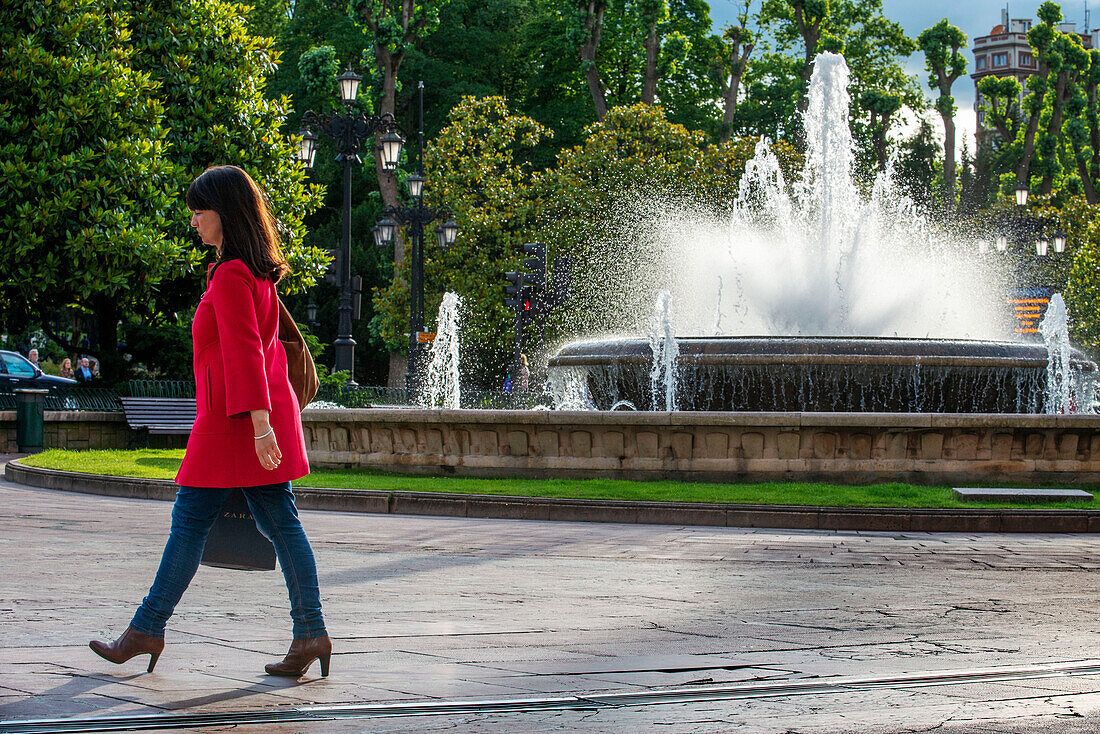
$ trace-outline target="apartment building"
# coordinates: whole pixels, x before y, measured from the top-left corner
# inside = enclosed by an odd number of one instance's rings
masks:
[[[972,49],[974,58],[972,78],[976,87],[984,76],[1016,77],[1021,85],[1021,100],[1026,91],[1026,81],[1029,76],[1038,73],[1038,63],[1033,50],[1028,43],[1027,32],[1032,28],[1033,20],[1029,18],[1010,18],[1007,7],[1001,11],[1001,22],[992,28],[988,35],[973,38]],[[1086,48],[1100,48],[1100,28],[1088,34],[1078,34]],[[983,134],[983,114],[981,108],[981,93],[976,91],[975,100],[975,110],[978,121],[978,136]],[[1070,22],[1059,23],[1059,30],[1065,33],[1077,33],[1075,24]]]

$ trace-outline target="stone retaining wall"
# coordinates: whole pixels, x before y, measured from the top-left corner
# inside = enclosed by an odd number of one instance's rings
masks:
[[[46,448],[89,449],[105,449],[128,448],[132,432],[126,424],[122,412],[73,411],[44,411],[44,444]],[[0,453],[15,453],[17,448],[16,411],[0,411]]]
[[[578,412],[387,409],[339,410],[311,409],[302,414],[309,457],[315,466],[359,466],[406,473],[483,476],[588,477],[722,481],[821,481],[859,483],[890,481],[960,485],[989,482],[1026,485],[1044,482],[1079,484],[1100,482],[1100,416],[823,413]],[[115,448],[146,444],[144,439],[128,429],[120,412],[45,412],[45,446],[80,449]],[[0,452],[16,452],[15,412],[0,412]],[[152,437],[153,445],[183,445],[182,437]]]
[[[892,481],[960,485],[975,482],[1061,482],[1072,484],[1100,482],[1100,416],[823,413],[580,412],[375,409],[337,411],[320,409],[302,414],[311,461],[317,466],[359,466],[411,473],[486,476],[657,478],[717,481],[829,481],[847,484]]]

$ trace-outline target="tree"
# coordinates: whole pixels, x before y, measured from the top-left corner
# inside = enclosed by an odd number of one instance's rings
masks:
[[[755,37],[752,31],[747,27],[749,19],[748,14],[749,3],[746,2],[738,16],[738,25],[730,25],[723,32],[721,54],[719,61],[719,69],[729,79],[723,90],[723,113],[720,140],[723,144],[729,142],[736,112],[741,80],[746,70],[749,58],[755,46]]]
[[[638,13],[644,34],[645,64],[644,79],[640,101],[644,104],[652,105],[656,96],[656,92],[658,76],[658,58],[661,47],[662,37],[659,32],[660,27],[668,21],[668,6],[666,0],[638,0]]]
[[[153,0],[133,4],[132,41],[135,51],[132,63],[158,82],[158,97],[164,102],[166,133],[173,170],[172,191],[176,198],[169,234],[182,242],[195,243],[182,195],[191,181],[211,165],[233,164],[245,169],[268,194],[271,209],[280,225],[284,248],[294,271],[284,285],[294,291],[319,278],[327,261],[324,251],[304,246],[303,218],[320,204],[321,187],[307,185],[304,168],[296,160],[297,142],[280,130],[291,106],[288,97],[268,98],[264,95],[267,77],[280,62],[272,39],[250,35],[246,18],[239,13],[239,6],[222,0]]]
[[[0,257],[0,315],[11,323],[49,324],[56,313],[64,309],[98,315],[99,347],[95,352],[106,378],[113,379],[119,365],[113,342],[118,314],[152,300],[160,284],[189,265],[181,243],[163,235],[169,226],[171,167],[167,162],[163,102],[156,97],[156,81],[135,67],[127,4],[100,0],[63,0],[47,3],[17,0],[0,5]]]
[[[558,329],[607,330],[644,326],[661,273],[645,269],[639,274],[639,262],[648,262],[652,245],[646,229],[654,219],[683,205],[686,211],[728,212],[746,163],[753,155],[757,139],[738,138],[721,145],[711,145],[704,134],[669,121],[661,107],[638,104],[613,108],[603,122],[590,126],[584,143],[562,151],[557,166],[539,176],[536,188],[542,211],[537,239],[553,243],[557,251],[575,256],[574,287],[585,307],[560,316]],[[801,162],[789,144],[780,142],[774,148],[789,177]],[[606,286],[620,281],[637,285],[626,292]]]
[[[860,116],[870,117],[872,113],[857,104],[868,90],[898,96],[911,110],[924,108],[923,98],[913,79],[906,74],[898,59],[911,54],[916,48],[915,42],[906,36],[900,25],[884,16],[881,0],[766,0],[757,14],[757,21],[765,36],[764,51],[751,63],[745,77],[749,92],[741,106],[740,132],[777,137],[789,136],[799,141],[802,137],[797,114],[806,109],[808,87],[814,57],[822,51],[843,52],[851,73],[850,95],[857,102],[852,111],[851,120],[854,128],[860,124]]]
[[[1091,61],[1089,54],[1083,49],[1079,35],[1057,31],[1046,55],[1046,64],[1049,71],[1047,99],[1044,106],[1049,109],[1049,121],[1045,126],[1037,145],[1043,154],[1043,177],[1040,190],[1041,194],[1048,195],[1052,193],[1055,177],[1064,170],[1058,152],[1062,142],[1063,126],[1067,104],[1079,95],[1078,80],[1083,74],[1088,74]],[[1079,98],[1075,111],[1083,111],[1084,106]]]
[[[1100,204],[1100,116],[1097,87],[1100,82],[1100,50],[1093,49],[1088,52],[1087,65],[1068,103],[1069,118],[1065,126],[1066,134],[1072,147],[1078,174],[1082,183],[1087,202],[1091,204]]]
[[[350,0],[348,8],[351,19],[362,30],[365,46],[372,51],[372,58],[376,71],[376,86],[380,87],[378,113],[382,115],[396,115],[396,104],[398,92],[398,73],[409,52],[418,41],[437,27],[441,10],[449,4],[450,0]],[[375,169],[383,206],[398,206],[397,179],[383,167],[380,150],[375,150]],[[390,384],[398,384],[406,368],[400,351],[392,350],[390,356]],[[394,245],[394,272],[399,273],[406,256],[403,243],[399,238]]]
[[[925,55],[927,69],[929,73],[929,85],[940,92],[935,105],[943,123],[945,136],[943,174],[943,192],[942,205],[946,211],[955,211],[956,194],[955,129],[954,116],[956,109],[951,90],[953,83],[966,72],[966,60],[961,51],[967,40],[964,33],[945,18],[933,26],[923,31],[917,39]]]
[[[582,69],[590,92],[597,119],[602,120],[607,113],[608,108],[604,86],[597,63],[596,57],[602,37],[604,17],[609,3],[604,0],[580,0],[574,7],[573,22],[580,27],[575,33],[578,43]]]
[[[282,243],[293,271],[281,285],[285,293],[300,289],[320,278],[328,258],[323,250],[305,244],[304,218],[320,204],[322,189],[307,184],[304,168],[296,161],[297,142],[280,130],[289,110],[289,98],[265,96],[267,79],[280,62],[272,39],[252,35],[238,5],[220,0],[153,0],[131,4],[133,63],[158,82],[157,96],[165,103],[164,121],[173,178],[167,186],[174,199],[166,234],[187,248],[191,262],[209,260],[213,252],[201,245],[197,250],[183,196],[189,183],[210,165],[233,164],[245,169],[268,194],[271,210],[279,223]],[[196,301],[203,284],[190,273],[162,286],[154,297],[125,320],[148,326],[179,323],[175,314],[187,311]],[[112,324],[122,316],[107,315]]]
[[[1048,0],[1036,10],[1041,23],[1028,30],[1028,39],[1037,59],[1038,73],[1028,78],[1026,84],[1029,92],[1024,101],[1024,112],[1027,117],[1027,123],[1022,128],[1020,145],[1021,151],[1017,166],[1016,177],[1016,186],[1028,187],[1031,162],[1036,149],[1036,137],[1048,90],[1049,54],[1058,32],[1055,27],[1062,17],[1060,6]]]
[[[936,182],[939,175],[937,163],[941,153],[930,122],[921,118],[917,133],[902,142],[893,173],[909,198],[925,211],[930,210],[933,204]]]
[[[1100,280],[1096,277],[1100,269],[1100,218],[1095,217],[1095,207],[1078,196],[1068,198],[1057,211],[1049,212],[1056,217],[1057,225],[1067,233],[1070,245],[1067,253],[1072,259],[1066,281],[1064,296],[1071,316],[1071,335],[1075,343],[1090,351],[1095,356],[1100,350]]]
[[[1021,124],[1019,100],[1022,87],[1016,77],[985,76],[978,83],[978,91],[982,101],[986,120],[1000,136],[1004,144],[1011,144],[1015,141]]]
[[[72,352],[79,349],[75,338],[67,338],[52,328],[54,314],[46,310],[70,306],[95,315],[101,369],[114,378],[123,362],[118,352],[118,324],[179,325],[179,315],[192,308],[202,287],[193,272],[209,252],[195,247],[183,196],[189,182],[209,165],[228,163],[242,166],[267,189],[295,273],[285,284],[292,289],[309,282],[321,273],[323,254],[302,245],[302,218],[315,204],[320,192],[305,185],[302,167],[294,161],[295,142],[279,132],[288,101],[264,99],[265,76],[277,61],[269,40],[251,36],[238,6],[216,0],[157,0],[139,5],[125,0],[101,0],[68,6],[94,19],[66,27],[77,49],[85,42],[79,35],[93,26],[116,29],[87,41],[106,64],[113,60],[147,80],[142,87],[100,86],[96,103],[80,103],[76,90],[88,81],[78,76],[55,78],[43,88],[63,89],[80,111],[72,120],[81,132],[72,137],[81,165],[56,183],[70,192],[63,198],[86,211],[57,235],[50,253],[40,253],[40,267],[58,267],[49,278],[27,281],[39,289],[52,287],[57,296],[40,299],[39,323],[50,336]],[[37,19],[52,16],[54,4],[30,2],[12,7],[12,29],[23,23],[31,39],[42,38]],[[128,109],[121,99],[133,105],[145,98],[155,113],[142,132],[136,126],[112,133],[116,113]],[[126,169],[134,155],[147,156],[155,172],[145,175]],[[44,69],[35,71],[25,82],[38,85]],[[74,248],[59,267],[54,260],[68,247]],[[151,235],[145,222],[155,222],[156,236]],[[86,215],[94,216],[81,227],[75,225]],[[100,16],[110,16],[106,25],[101,25]],[[56,166],[43,151],[42,160]]]
[[[475,98],[467,96],[452,110],[448,124],[425,149],[426,174],[432,185],[427,190],[427,205],[449,207],[461,230],[455,246],[443,252],[430,243],[425,248],[425,314],[431,318],[446,291],[455,291],[463,298],[463,364],[469,378],[485,384],[497,384],[495,368],[506,361],[511,341],[510,314],[503,308],[500,272],[520,269],[523,241],[533,241],[537,203],[533,190],[534,170],[526,154],[553,132],[528,117],[511,113],[502,97]],[[379,330],[392,350],[407,339],[409,300],[408,279],[400,279],[374,292]]]
[[[860,106],[871,114],[869,122],[873,139],[873,147],[877,171],[885,170],[887,159],[887,134],[892,118],[903,106],[902,100],[898,95],[892,94],[875,89],[871,89],[863,93],[859,100]]]

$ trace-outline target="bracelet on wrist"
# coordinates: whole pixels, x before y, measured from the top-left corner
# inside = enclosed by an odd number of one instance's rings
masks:
[[[254,436],[254,440],[258,440],[266,437],[269,435],[273,434],[274,430],[272,426],[266,433],[265,433],[258,436]]]

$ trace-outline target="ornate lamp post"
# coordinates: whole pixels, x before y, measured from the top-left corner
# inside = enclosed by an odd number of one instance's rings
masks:
[[[1019,186],[1014,190],[1017,209],[1022,213],[1015,215],[1001,215],[993,241],[996,252],[1007,253],[1011,242],[1026,248],[1030,244],[1034,245],[1036,258],[1047,258],[1052,244],[1055,255],[1064,253],[1067,243],[1067,234],[1059,229],[1051,237],[1048,233],[1052,223],[1047,219],[1026,215],[1026,209],[1029,191],[1026,186]],[[991,249],[987,240],[979,240],[978,244],[980,253],[988,253]]]
[[[438,246],[445,250],[456,242],[458,227],[449,211],[445,209],[435,209],[424,206],[423,199],[425,179],[423,173],[423,81],[418,83],[420,124],[419,135],[418,171],[407,178],[409,194],[412,201],[410,206],[387,207],[383,213],[383,218],[373,230],[376,246],[387,247],[393,245],[399,229],[407,229],[409,242],[411,303],[410,310],[409,345],[406,378],[406,389],[411,397],[416,385],[420,352],[419,334],[424,331],[424,229],[433,222],[440,221],[434,231]]]
[[[1053,224],[1051,220],[1028,215],[1026,211],[1029,191],[1027,187],[1020,185],[1014,191],[1017,213],[999,215],[992,244],[999,255],[1010,258],[1015,267],[1018,287],[1011,294],[1007,302],[1013,307],[1018,322],[1016,333],[1027,339],[1037,339],[1037,327],[1054,288],[1050,284],[1051,280],[1058,281],[1057,272],[1066,264],[1048,258],[1051,248],[1056,256],[1065,253],[1068,235],[1060,229],[1050,234]],[[988,254],[991,249],[987,241],[979,240],[979,252]],[[1010,243],[1017,246],[1010,249]]]
[[[344,193],[341,249],[337,262],[337,278],[340,288],[338,334],[335,343],[335,371],[348,371],[349,379],[348,385],[354,387],[354,340],[352,336],[352,322],[353,300],[350,250],[351,238],[351,204],[352,164],[362,162],[358,154],[361,141],[377,136],[376,148],[384,170],[391,173],[396,170],[404,141],[397,132],[396,124],[392,115],[370,116],[353,110],[359,85],[362,79],[349,68],[338,77],[341,99],[345,106],[344,114],[318,114],[308,110],[303,117],[302,141],[299,158],[308,168],[312,168],[319,138],[313,131],[318,129],[334,141],[337,149],[336,160],[344,163]]]

